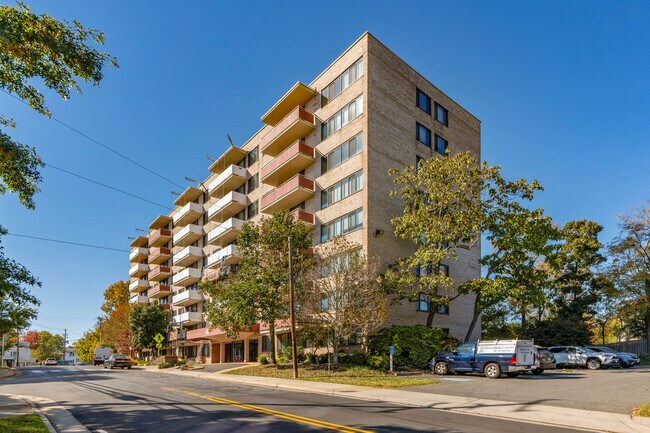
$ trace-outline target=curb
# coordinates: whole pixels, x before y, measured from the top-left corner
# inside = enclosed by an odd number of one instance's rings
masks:
[[[90,430],[82,424],[66,409],[53,400],[29,395],[16,395],[27,401],[43,419],[50,433],[90,433]]]
[[[18,374],[15,368],[9,368],[10,372],[10,374],[2,377],[0,377],[0,381],[1,380],[12,378],[18,375]]]
[[[590,431],[613,433],[650,433],[650,420],[640,420],[629,415],[568,408],[502,401],[433,394],[426,394],[410,391],[388,390],[368,387],[251,376],[225,375],[218,373],[200,373],[146,369],[148,371],[233,383],[281,389],[373,401],[461,413],[466,415],[485,416],[520,422],[559,427],[579,429]]]

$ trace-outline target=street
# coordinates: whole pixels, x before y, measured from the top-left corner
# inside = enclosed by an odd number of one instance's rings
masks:
[[[470,433],[503,432],[551,433],[572,432],[577,430],[552,427],[423,408],[414,408],[345,398],[199,380],[194,378],[133,370],[106,370],[96,367],[36,367],[21,369],[21,375],[15,378],[4,380],[0,386],[0,394],[23,394],[49,398],[60,403],[93,432],[303,432],[326,431],[353,432],[439,432]]]

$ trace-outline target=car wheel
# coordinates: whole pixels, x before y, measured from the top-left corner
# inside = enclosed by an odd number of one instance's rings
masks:
[[[490,363],[485,366],[484,371],[485,376],[491,379],[495,379],[499,378],[501,374],[501,370],[500,366],[496,363]]]
[[[435,374],[442,375],[446,375],[449,373],[449,369],[448,365],[444,362],[437,362],[434,367],[434,370]]]
[[[114,367],[112,364],[109,368],[109,369],[113,369]]]
[[[624,363],[621,363],[622,368],[629,368],[632,366],[627,364],[628,363],[622,362]]]
[[[535,375],[541,375],[544,371],[545,370],[541,368],[537,368],[537,369],[532,370],[532,373]]]
[[[127,369],[131,369],[131,366],[128,366]]]
[[[586,367],[591,370],[596,370],[600,368],[601,366],[601,362],[599,359],[595,358],[590,358],[592,359],[587,360]]]

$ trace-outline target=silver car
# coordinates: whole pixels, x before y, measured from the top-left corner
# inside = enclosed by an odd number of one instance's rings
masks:
[[[602,368],[616,367],[620,367],[619,358],[617,355],[609,353],[599,353],[580,346],[556,346],[549,347],[549,351],[553,353],[556,365],[561,366],[579,366],[594,370]]]
[[[619,357],[619,360],[622,367],[627,368],[632,367],[639,364],[640,360],[639,356],[633,353],[620,352],[603,346],[588,346],[587,348],[596,352],[603,353],[608,353],[616,355]]]

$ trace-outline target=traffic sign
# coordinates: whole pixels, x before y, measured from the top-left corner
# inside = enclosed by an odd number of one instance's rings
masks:
[[[159,333],[154,336],[154,340],[157,344],[161,344],[164,339],[165,339],[164,336]]]
[[[162,343],[156,343],[156,348],[162,348]]]

